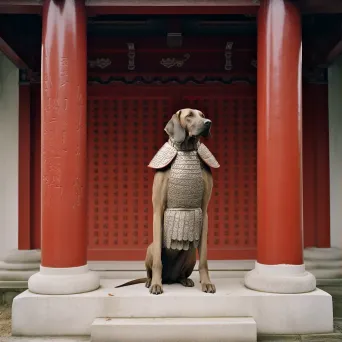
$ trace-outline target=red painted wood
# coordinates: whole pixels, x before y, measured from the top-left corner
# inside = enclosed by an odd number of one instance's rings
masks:
[[[42,125],[41,129],[42,149],[42,170],[41,180],[42,202],[42,265],[46,267],[75,267],[85,265],[87,260],[86,253],[87,245],[86,222],[87,170],[86,142],[87,134],[86,109],[86,90],[87,85],[86,74],[86,18],[84,2],[78,0],[60,1],[47,0],[44,3],[43,22],[42,55]]]
[[[196,89],[184,92],[182,104],[183,107],[198,108],[213,121],[213,127],[212,138],[205,142],[210,150],[215,154],[221,166],[218,170],[213,170],[214,180],[214,187],[208,212],[209,218],[208,247],[208,255],[214,255],[223,260],[227,252],[235,259],[245,254],[247,250],[255,252],[257,240],[256,231],[256,142],[256,89],[252,86],[238,94],[231,94],[229,89],[234,86],[226,86],[224,94],[217,94],[209,86],[205,94],[198,94]],[[233,249],[237,253],[234,258]]]
[[[311,84],[306,84],[303,88],[303,161],[304,211],[304,247],[330,247],[330,195],[329,191],[330,187],[329,172],[329,140],[328,117],[328,92],[327,85]]]
[[[0,50],[16,67],[22,69],[26,69],[27,67],[26,63],[22,60],[7,42],[0,36]]]
[[[96,250],[102,250],[102,255],[107,255],[106,259],[110,258],[119,259],[116,253],[121,254],[127,259],[137,255],[133,252],[145,251],[150,240],[152,212],[150,197],[153,178],[153,171],[147,168],[149,161],[162,145],[164,136],[162,127],[173,110],[173,98],[165,90],[161,92],[156,90],[148,95],[144,91],[140,92],[132,91],[125,96],[119,89],[112,88],[110,93],[94,96],[90,87],[88,102],[89,133],[88,138],[88,215],[89,249],[94,254]],[[112,250],[111,255],[104,254],[104,250]]]
[[[322,181],[323,191],[329,190],[329,184],[316,176],[317,150],[316,141],[322,141],[320,135],[323,131],[314,129],[317,127],[315,117],[320,115],[327,120],[327,106],[321,104],[326,103],[325,85],[309,85],[305,84],[303,90],[303,156],[304,216],[304,234],[305,246],[322,246],[317,238],[320,234],[317,229],[317,223],[316,214],[324,217],[321,211],[324,206],[315,205],[316,199],[322,203],[322,196],[317,198],[317,188]],[[164,96],[169,93],[174,99],[173,111],[186,104],[180,100],[185,96],[192,99],[208,97],[208,86],[180,86],[176,85],[164,86],[158,91],[158,87],[146,86],[115,86],[97,85],[90,86],[88,91],[90,104],[95,99],[112,99],[114,94],[118,93],[122,97],[132,98],[132,94],[139,94],[144,98],[151,97],[151,94],[158,96]],[[33,229],[33,248],[40,248],[40,136],[33,132],[31,143],[37,153],[33,153],[32,162],[34,169],[31,176],[38,181],[33,181],[31,187],[34,194],[32,202],[34,206],[31,216]],[[134,248],[118,249],[111,246],[103,246],[99,248],[89,245],[88,252],[88,260],[143,260],[145,256],[145,248]],[[213,245],[214,249],[209,249],[209,258],[214,259],[252,259],[256,257],[255,247],[240,249],[228,249]],[[251,99],[255,93],[255,88],[248,85],[209,87],[216,95],[222,98],[228,95],[237,101],[244,96]],[[40,101],[39,86],[32,88],[32,108],[37,117],[33,116],[32,128],[39,131]],[[215,137],[223,135],[218,130],[223,119],[211,112],[209,116],[214,115],[213,133],[214,137],[206,142],[214,152],[218,150],[212,144],[216,141]],[[222,176],[226,162],[219,153],[218,157],[222,167],[215,171],[215,185],[221,184]],[[88,239],[92,240],[95,230],[88,221],[89,232]],[[213,222],[211,220],[210,239],[215,238]],[[92,144],[92,131],[89,127],[88,143]],[[222,199],[218,198],[219,206],[224,205],[227,198]],[[323,222],[322,226],[328,227],[329,214]],[[213,195],[210,209],[214,211],[215,195]],[[211,100],[204,105],[212,104],[217,105],[219,101]],[[324,165],[323,158],[328,158],[328,154],[323,153],[320,162]],[[91,125],[91,107],[88,111],[88,121]],[[230,126],[229,131],[230,141],[234,132]],[[329,230],[325,229],[323,234],[327,240]],[[163,133],[162,134],[161,143],[167,138]],[[89,201],[92,197],[88,197],[88,205],[93,206]],[[232,164],[235,160],[228,159]],[[93,166],[89,164],[89,171]],[[219,189],[226,187],[219,185]],[[315,97],[315,103],[311,99]],[[152,229],[149,223],[148,229]],[[150,207],[150,196],[148,202]]]
[[[303,88],[303,203],[304,247],[309,247],[316,246],[317,231],[316,210],[316,190],[317,186],[316,181],[317,181],[316,174],[316,132],[315,128],[316,110],[316,101],[319,101],[321,96],[315,97],[311,91],[311,85],[304,85]],[[315,101],[311,101],[314,97]]]
[[[10,2],[6,0],[1,0],[0,3],[0,13],[3,14],[41,14],[42,10],[42,5],[33,0],[31,1],[29,0],[25,2],[26,1],[17,3],[19,2],[12,1]]]
[[[19,159],[18,172],[19,177],[18,180],[19,194],[18,211],[18,224],[19,228],[18,235],[18,248],[21,250],[26,250],[31,248],[31,228],[30,221],[31,209],[30,205],[31,203],[30,198],[31,184],[30,180],[31,166],[30,154],[31,150],[30,138],[31,134],[30,107],[30,85],[19,85],[19,148],[18,155]]]
[[[317,192],[315,198],[316,202],[317,232],[317,247],[330,247],[330,178],[329,155],[329,123],[328,118],[329,114],[328,109],[328,85],[311,85],[313,97],[312,98],[317,99],[315,112],[316,116],[316,124],[315,128],[316,136],[316,180]]]
[[[186,52],[193,51],[197,53],[206,52],[208,51],[217,52],[224,50],[226,41],[234,41],[233,51],[246,52],[256,51],[257,44],[256,37],[253,35],[244,36],[238,35],[228,35],[227,34],[220,36],[209,36],[188,35],[183,37],[182,46],[178,48],[168,48],[166,42],[166,36],[158,36],[144,37],[140,36],[120,37],[89,36],[87,44],[88,43],[89,54],[95,53],[127,53],[127,42],[134,42],[139,53],[154,53],[159,52],[163,53],[182,52]],[[198,43],[200,38],[206,41],[205,45]]]
[[[153,1],[148,0],[140,1],[138,6],[134,3],[127,1],[116,1],[114,7],[112,1],[103,1],[99,2],[95,0],[87,1],[87,12],[89,16],[111,14],[139,15],[140,14],[167,15],[194,14],[192,15],[209,14],[256,14],[258,8],[258,4],[254,4],[247,0],[220,0],[216,1],[206,0],[203,1],[199,0],[192,1],[186,0],[174,2],[173,0]]]
[[[88,221],[89,241],[88,258],[92,260],[143,260],[147,245],[152,241],[152,212],[151,197],[154,172],[146,167],[149,161],[167,139],[163,129],[173,112],[183,107],[190,106],[200,109],[213,121],[213,138],[205,142],[217,157],[221,164],[221,168],[214,172],[215,185],[209,211],[210,220],[208,246],[208,257],[212,259],[245,259],[255,258],[256,250],[256,89],[251,86],[205,86],[191,87],[187,86],[141,87],[90,86],[88,92],[88,120],[89,124],[88,147],[88,180],[89,184],[88,201]]]
[[[300,71],[301,65],[301,28],[300,15],[295,5],[287,1],[279,1],[265,0],[261,5],[258,16],[258,164],[258,262],[264,264],[303,264],[302,219],[302,173],[302,120]]]
[[[253,3],[249,0],[235,0],[213,1],[209,0],[203,1],[199,0],[195,1],[191,1],[185,0],[176,2],[167,0],[155,2],[155,1],[145,0],[140,2],[136,7],[136,1],[132,2],[128,1],[117,1],[113,3],[112,1],[87,1],[87,14],[90,16],[112,14],[155,14],[159,15],[164,14],[246,14],[255,14],[259,5]],[[42,10],[41,3],[33,0],[26,0],[18,2],[4,0],[0,0],[0,13],[15,14],[41,14]]]
[[[114,75],[117,77],[123,75],[131,76],[147,74],[173,76],[183,74],[193,75],[201,73],[205,76],[218,74],[223,77],[225,76],[230,77],[237,75],[241,77],[251,74],[256,75],[256,68],[251,64],[256,54],[256,40],[254,36],[245,37],[228,35],[224,35],[217,37],[202,37],[202,45],[198,44],[198,36],[190,36],[188,35],[183,38],[183,44],[181,48],[168,49],[165,37],[152,37],[148,38],[140,37],[118,38],[114,37],[104,38],[91,37],[88,42],[88,58],[89,60],[88,69],[90,76],[103,75]],[[134,62],[135,66],[135,70],[128,70],[128,42],[134,43],[136,50],[136,54]],[[225,72],[225,50],[227,42],[233,42],[231,61],[232,65],[232,69]],[[184,61],[183,65],[167,68],[160,62],[168,58],[175,58],[180,61]],[[102,66],[97,65],[93,62],[99,59],[103,59],[109,64]],[[209,59],[211,62],[210,67],[207,62]]]
[[[33,249],[41,249],[41,101],[40,86],[34,85],[36,86],[31,86],[31,147],[32,145],[31,154],[31,245]]]

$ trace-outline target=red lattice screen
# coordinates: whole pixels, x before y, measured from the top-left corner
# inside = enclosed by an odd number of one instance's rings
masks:
[[[250,91],[246,93],[229,95],[229,86],[225,95],[207,93],[207,95],[186,95],[183,99],[184,107],[198,108],[213,122],[212,137],[204,142],[215,155],[221,166],[218,170],[213,170],[214,184],[209,210],[208,257],[212,259],[244,259],[255,258],[256,242],[257,237],[256,226],[256,164],[257,160],[256,141],[256,99],[254,93]]]
[[[172,99],[168,96],[151,97],[135,96],[121,96],[97,97],[90,94],[88,102],[88,124],[89,128],[88,139],[89,180],[88,211],[89,245],[89,259],[108,259],[125,260],[144,259],[146,248],[151,239],[152,229],[151,223],[152,219],[151,195],[153,178],[153,172],[147,168],[150,159],[164,142],[163,125],[172,111]]]
[[[212,87],[165,87],[151,90],[128,86],[119,92],[118,87],[89,89],[88,106],[88,137],[89,185],[88,206],[89,260],[144,260],[147,245],[152,241],[152,212],[151,197],[154,172],[147,168],[149,161],[167,139],[163,129],[166,123],[174,111],[188,106],[202,110],[213,122],[212,138],[205,142],[220,162],[222,168],[214,171],[214,188],[210,206],[209,219],[209,248],[208,257],[212,259],[242,259],[255,258],[256,240],[256,115],[255,90],[252,86],[239,88],[232,86],[225,86],[218,91]]]

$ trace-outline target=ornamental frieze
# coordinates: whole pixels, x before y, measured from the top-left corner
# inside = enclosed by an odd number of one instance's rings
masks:
[[[161,59],[160,64],[169,69],[174,67],[181,68],[185,63],[187,61],[190,59],[190,55],[191,54],[188,53],[184,54],[183,58],[178,58],[180,59],[174,58],[169,58],[171,57]]]

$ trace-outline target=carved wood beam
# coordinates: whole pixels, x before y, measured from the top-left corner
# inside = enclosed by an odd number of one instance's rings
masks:
[[[86,0],[87,11],[89,15],[108,14],[248,14],[246,13],[255,14],[260,4],[258,0],[174,0],[93,0]]]
[[[24,69],[28,70],[29,68],[25,62],[24,62],[4,39],[0,37],[0,50],[16,67],[20,69]]]
[[[342,13],[342,1],[336,0],[332,0],[326,1],[328,0],[299,0],[298,2],[302,13],[318,13],[322,14],[335,13]]]
[[[104,14],[163,14],[187,14],[230,14],[255,14],[260,4],[260,0],[158,0],[85,0],[89,15]],[[43,0],[0,0],[0,13],[31,14],[40,14],[42,10],[42,6]],[[338,0],[297,0],[301,11],[305,13],[342,13],[342,2]]]
[[[20,69],[25,70],[34,70],[35,65],[40,67],[40,62],[36,63],[37,59],[37,53],[39,54],[41,43],[40,22],[38,16],[34,16],[33,20],[25,20],[19,15],[14,15],[0,14],[0,51]]]
[[[249,14],[247,13],[255,14],[259,6],[259,0],[86,0],[86,4],[88,15],[109,14],[198,14]],[[0,0],[0,13],[24,14],[40,14],[42,10],[42,6],[43,0]]]
[[[342,37],[341,40],[337,42],[337,43],[330,51],[327,56],[326,63],[327,66],[333,63],[338,57],[342,55]]]
[[[0,0],[0,13],[13,14],[41,14],[42,10],[42,8],[43,0]]]

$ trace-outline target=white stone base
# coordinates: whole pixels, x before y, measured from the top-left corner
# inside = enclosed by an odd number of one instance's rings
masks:
[[[245,286],[253,290],[272,293],[296,294],[309,292],[315,290],[316,286],[316,279],[312,274],[306,271],[304,265],[266,265],[256,262],[254,269],[245,275]]]
[[[304,260],[306,269],[310,271],[318,279],[337,279],[342,278],[342,250],[338,248],[306,248],[304,251]]]
[[[8,254],[4,260],[7,263],[18,264],[22,263],[33,264],[40,264],[41,256],[41,251],[39,250],[13,250],[8,253]]]
[[[67,268],[52,268],[40,266],[40,272],[33,275],[28,282],[28,287],[31,292],[39,294],[62,295],[82,293],[96,290],[100,285],[99,275],[90,271],[87,265],[84,266]]]
[[[31,276],[39,271],[40,262],[41,254],[39,250],[13,250],[5,257],[4,261],[0,261],[0,288],[2,283],[9,282],[27,282]]]
[[[106,279],[101,281],[101,287],[96,291],[80,294],[63,296],[53,295],[37,295],[27,291],[14,298],[12,310],[12,331],[14,335],[48,336],[65,335],[90,335],[92,322],[97,318],[151,318],[155,317],[176,318],[191,317],[195,318],[222,317],[228,318],[237,317],[249,317],[255,319],[258,333],[269,334],[292,334],[329,333],[333,331],[332,297],[322,290],[317,289],[309,293],[299,294],[279,294],[259,292],[245,288],[242,279],[215,279],[217,292],[213,294],[202,293],[198,281],[194,288],[186,288],[178,284],[170,285],[164,285],[164,293],[158,296],[150,294],[143,284],[139,284],[121,288],[114,287],[130,279],[114,280]]]
[[[88,261],[89,270],[95,271],[99,274],[101,278],[113,279],[140,278],[146,277],[146,273],[144,261]],[[208,260],[208,264],[211,278],[243,278],[247,272],[254,268],[255,260]],[[192,278],[195,279],[199,278],[198,275],[198,262],[197,260]]]
[[[256,322],[251,318],[242,318],[126,318],[108,319],[102,318],[96,319],[92,325],[91,332],[92,342],[111,342],[115,341],[126,342],[162,342],[173,342],[177,341],[188,342],[257,342],[257,335]]]

